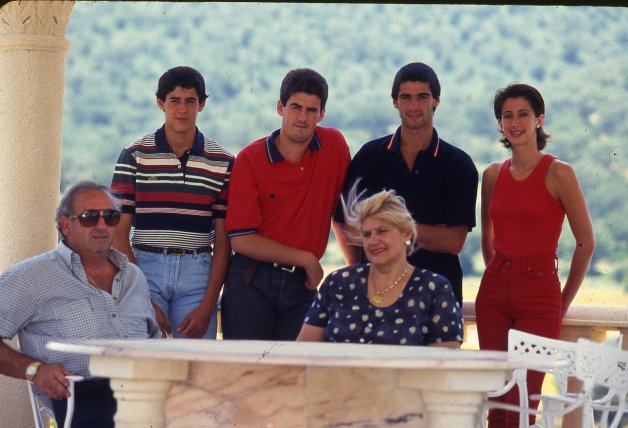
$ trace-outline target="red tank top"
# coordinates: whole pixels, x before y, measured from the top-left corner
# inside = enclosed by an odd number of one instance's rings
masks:
[[[564,220],[565,212],[560,202],[550,194],[545,184],[545,178],[550,165],[555,158],[551,155],[545,154],[531,174],[522,181],[515,180],[509,170],[511,159],[507,160],[503,163],[496,180],[489,205],[489,212],[493,225],[494,236],[493,247],[495,251],[507,257],[515,258],[530,255],[555,255]]]

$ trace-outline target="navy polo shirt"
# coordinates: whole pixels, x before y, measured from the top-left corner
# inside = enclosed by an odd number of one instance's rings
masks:
[[[408,209],[417,223],[432,225],[444,224],[450,227],[465,225],[471,230],[476,225],[475,210],[478,181],[478,172],[470,156],[460,149],[439,138],[435,128],[429,147],[418,153],[411,171],[407,166],[400,151],[400,127],[395,133],[369,142],[363,145],[353,158],[348,170],[343,192],[344,198],[359,177],[358,193],[365,189],[365,198],[380,191],[392,189],[405,200]],[[457,300],[462,303],[462,271],[458,256],[444,253],[437,253],[419,249],[408,258],[411,263],[422,268],[426,268],[441,274],[451,281]],[[336,210],[335,220],[344,224],[344,216],[341,208]]]

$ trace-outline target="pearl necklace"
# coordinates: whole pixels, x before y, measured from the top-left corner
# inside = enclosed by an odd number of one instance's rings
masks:
[[[375,283],[372,276],[372,270],[369,271],[369,275],[371,279],[373,285],[374,295],[370,296],[371,301],[376,304],[381,303],[383,295],[387,293],[399,284],[409,271],[408,265],[401,275],[391,284],[382,291],[378,291],[376,288]]]

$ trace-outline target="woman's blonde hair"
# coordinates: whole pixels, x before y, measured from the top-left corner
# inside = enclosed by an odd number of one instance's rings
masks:
[[[361,199],[366,190],[357,193],[358,184],[360,180],[358,179],[351,188],[346,198],[341,198],[342,207],[346,223],[351,227],[352,231],[347,231],[347,237],[350,243],[360,244],[362,236],[360,232],[362,225],[367,218],[372,217],[388,223],[399,229],[403,233],[411,231],[412,235],[406,251],[408,255],[414,251],[416,242],[418,236],[415,222],[408,210],[402,197],[396,194],[394,190],[385,190],[375,194],[365,199]]]

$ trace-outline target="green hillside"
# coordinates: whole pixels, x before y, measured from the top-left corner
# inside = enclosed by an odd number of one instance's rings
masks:
[[[161,125],[163,119],[153,100],[159,74],[175,65],[192,65],[205,75],[210,96],[206,109],[199,116],[201,129],[234,153],[251,141],[265,135],[280,125],[275,109],[280,81],[289,69],[306,66],[319,70],[330,83],[330,97],[323,125],[341,128],[354,152],[366,141],[393,131],[399,121],[389,96],[393,75],[403,64],[418,60],[431,64],[439,75],[443,91],[435,120],[439,135],[470,153],[480,171],[489,163],[509,156],[497,141],[496,121],[492,115],[492,97],[496,90],[513,81],[532,83],[545,95],[547,110],[545,128],[553,135],[547,150],[575,166],[589,203],[598,242],[592,272],[622,285],[628,283],[628,162],[625,139],[628,132],[628,8],[608,7],[346,4],[103,2],[76,2],[66,34],[72,45],[67,57],[64,122],[63,187],[80,178],[93,178],[108,183],[119,149]],[[482,273],[479,252],[480,233],[477,227],[469,236],[462,260],[467,273]],[[566,271],[573,246],[567,224],[560,250],[561,270]],[[330,251],[328,261],[338,261],[338,254]]]

